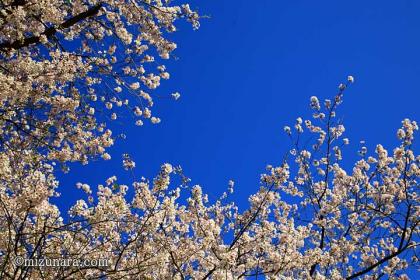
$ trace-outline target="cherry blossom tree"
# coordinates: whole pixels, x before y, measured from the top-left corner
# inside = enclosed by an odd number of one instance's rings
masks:
[[[264,276],[268,279],[377,279],[383,277],[394,279],[408,279],[405,270],[418,264],[417,254],[419,215],[418,182],[420,157],[411,150],[418,123],[405,119],[397,133],[400,143],[390,154],[383,146],[377,145],[374,155],[370,155],[364,146],[360,151],[360,158],[349,173],[339,165],[342,160],[341,151],[350,140],[343,138],[345,128],[335,117],[337,107],[342,101],[345,85],[341,85],[339,94],[332,100],[326,100],[322,106],[316,97],[311,97],[310,105],[314,111],[312,120],[297,119],[294,128],[285,127],[285,131],[292,140],[293,147],[279,167],[267,166],[267,172],[261,176],[261,185],[257,193],[249,197],[250,207],[242,213],[229,199],[234,183],[230,181],[228,191],[217,200],[211,202],[199,186],[191,186],[179,167],[163,164],[159,174],[151,181],[143,178],[130,186],[119,184],[115,175],[98,187],[95,195],[88,184],[79,183],[77,187],[84,190],[86,198],[77,201],[71,209],[68,217],[60,213],[58,208],[49,202],[57,187],[51,164],[42,162],[26,171],[35,154],[28,153],[20,154],[18,162],[3,154],[2,163],[1,223],[2,278],[59,279],[129,278],[152,279],[234,279]],[[105,267],[35,267],[16,266],[12,259],[23,256],[29,259],[52,258],[107,259],[110,264]],[[125,168],[132,171],[136,164],[125,154],[123,162]],[[305,134],[315,135],[312,146],[301,142]],[[171,183],[175,177],[180,177],[179,184]],[[127,194],[130,187],[135,195]]]
[[[67,172],[66,163],[75,161],[86,163],[95,157],[110,158],[105,149],[114,144],[115,137],[106,126],[121,113],[132,112],[134,122],[140,126],[146,119],[155,124],[161,120],[150,111],[153,105],[152,92],[162,80],[169,78],[165,66],[157,62],[171,57],[175,44],[164,38],[167,33],[176,31],[175,20],[186,19],[197,29],[199,16],[186,5],[173,6],[167,1],[77,1],[34,1],[17,0],[0,2],[0,27],[0,279],[262,279],[408,279],[407,270],[418,267],[419,217],[418,179],[420,156],[414,153],[414,139],[418,124],[406,118],[396,133],[400,145],[389,151],[379,144],[372,154],[363,145],[352,169],[344,168],[342,151],[350,141],[345,135],[345,127],[336,115],[346,90],[355,80],[350,75],[346,84],[340,84],[337,95],[333,99],[320,102],[316,96],[309,99],[313,117],[305,120],[299,117],[293,126],[283,128],[292,145],[279,166],[268,165],[255,194],[249,196],[249,207],[241,212],[233,200],[234,182],[230,181],[226,192],[217,200],[210,200],[199,185],[192,186],[180,167],[164,163],[155,179],[133,179],[130,185],[120,184],[114,175],[94,188],[80,181],[76,187],[82,189],[87,196],[75,202],[68,213],[62,213],[51,199],[59,196],[59,183],[55,176],[57,163]],[[107,260],[107,265],[87,265],[33,266],[16,263],[17,258],[32,260],[48,259]],[[135,162],[127,155],[123,155],[123,167],[134,174]]]
[[[153,100],[151,92],[159,86],[161,81],[170,77],[162,61],[170,58],[172,51],[176,48],[176,44],[166,39],[168,33],[176,32],[175,21],[182,18],[192,23],[193,28],[199,28],[198,15],[190,9],[189,5],[173,6],[167,1],[134,0],[126,1],[73,1],[65,0],[49,1],[16,0],[0,2],[0,70],[0,97],[1,109],[0,113],[1,147],[18,147],[38,153],[50,161],[54,160],[61,163],[66,170],[65,163],[75,161],[86,163],[93,157],[111,158],[106,152],[106,148],[112,145],[115,139],[110,130],[106,128],[106,119],[116,120],[119,112],[128,111],[136,125],[142,125],[145,118],[156,124],[161,120],[152,113]],[[179,94],[175,93],[173,98],[178,98]]]

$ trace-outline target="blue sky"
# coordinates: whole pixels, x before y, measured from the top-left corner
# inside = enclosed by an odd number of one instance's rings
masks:
[[[187,175],[214,198],[226,189],[229,178],[236,182],[235,199],[242,209],[247,205],[247,197],[258,189],[259,176],[267,164],[278,164],[290,144],[283,131],[284,125],[293,123],[297,116],[309,116],[309,98],[313,95],[328,99],[335,94],[338,85],[350,74],[355,76],[356,82],[346,93],[345,100],[338,114],[344,118],[347,136],[352,142],[346,153],[354,161],[359,140],[365,139],[370,147],[381,142],[389,149],[397,143],[395,133],[404,117],[419,120],[420,32],[420,1],[309,1],[288,1],[262,0],[257,1],[190,1],[191,5],[210,17],[202,20],[202,27],[194,32],[187,24],[180,24],[178,33],[170,36],[179,44],[175,54],[180,59],[166,63],[172,78],[158,89],[158,94],[169,94],[177,90],[183,95],[177,103],[168,99],[156,99],[156,109],[163,122],[158,125],[146,125],[141,128],[125,124],[126,140],[117,142],[111,153],[113,160],[109,162],[98,161],[85,166],[73,165],[70,174],[60,174],[61,185],[60,190],[70,205],[81,193],[75,191],[74,183],[81,181],[94,186],[114,174],[128,184],[128,177],[121,167],[121,153],[129,152],[137,163],[136,174],[151,177],[157,174],[160,164],[167,162],[182,166]]]

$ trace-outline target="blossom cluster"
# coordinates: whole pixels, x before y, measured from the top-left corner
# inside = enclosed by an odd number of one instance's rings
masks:
[[[106,149],[114,143],[115,137],[107,127],[108,122],[119,120],[119,116],[130,117],[136,125],[141,126],[145,120],[157,125],[162,120],[151,111],[154,104],[154,90],[170,76],[162,62],[170,57],[177,44],[165,38],[168,33],[176,31],[175,22],[179,19],[184,19],[190,22],[195,29],[199,27],[199,16],[186,4],[175,6],[167,1],[137,1],[93,0],[15,1],[10,0],[1,2],[0,9],[0,130],[2,137],[0,147],[13,146],[24,147],[36,150],[50,161],[58,161],[64,170],[68,170],[67,162],[77,161],[87,164],[91,158],[100,156],[105,159],[111,159]],[[171,96],[177,100],[180,95],[176,93]]]
[[[79,182],[76,187],[86,195],[74,203],[68,213],[61,213],[51,199],[59,196],[53,165],[46,163],[36,151],[29,149],[17,153],[12,148],[0,153],[0,201],[0,243],[1,279],[8,279],[15,275],[32,279],[52,279],[57,277],[57,270],[46,267],[38,270],[12,266],[14,257],[35,258],[79,257],[108,260],[109,267],[92,267],[88,269],[65,267],[60,270],[60,277],[119,279],[233,279],[261,277],[269,279],[375,279],[384,275],[392,279],[409,279],[404,270],[418,262],[416,255],[418,240],[420,207],[418,193],[418,185],[420,156],[414,153],[412,146],[419,124],[406,118],[396,134],[401,144],[391,151],[378,144],[373,154],[364,152],[349,171],[342,166],[343,155],[341,151],[350,141],[344,137],[345,127],[335,116],[337,107],[343,100],[343,89],[332,101],[326,100],[322,106],[316,97],[310,97],[310,106],[313,111],[312,119],[297,118],[293,129],[285,129],[292,142],[292,148],[282,164],[275,166],[269,165],[261,177],[259,190],[249,197],[249,206],[241,211],[231,199],[234,185],[232,179],[228,183],[229,189],[218,199],[212,201],[199,185],[190,185],[181,168],[164,163],[153,181],[143,177],[128,184],[119,183],[117,176],[111,176],[102,184],[94,186]],[[136,165],[128,154],[123,154],[123,167],[134,174]],[[309,146],[305,134],[313,143]]]

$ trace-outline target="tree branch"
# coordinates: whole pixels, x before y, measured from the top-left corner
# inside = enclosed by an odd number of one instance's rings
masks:
[[[42,34],[48,38],[52,37],[56,32],[57,34],[58,29],[63,29],[68,28],[88,18],[96,15],[99,11],[103,4],[98,4],[92,7],[86,11],[76,15],[70,18],[61,24],[57,27],[52,26],[46,29]],[[11,42],[4,42],[0,44],[0,50],[4,51],[5,50],[15,49],[16,50],[30,45],[35,44],[40,42],[40,36],[31,36],[33,37],[28,37],[22,40]]]
[[[398,250],[391,254],[385,257],[374,264],[346,278],[346,280],[348,280],[356,278],[369,272],[375,268],[386,262],[391,259],[397,256],[403,252],[410,246],[410,242],[412,235],[412,231],[411,231],[409,236],[405,245],[403,245],[406,237],[406,233],[408,228],[408,221],[410,213],[411,208],[411,204],[408,208],[407,213],[405,220],[405,224],[403,232],[401,238]]]

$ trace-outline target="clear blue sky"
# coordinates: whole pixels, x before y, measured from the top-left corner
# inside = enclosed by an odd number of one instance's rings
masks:
[[[198,7],[203,15],[209,15],[210,19],[203,19],[201,28],[196,32],[183,23],[179,27],[179,32],[173,36],[179,47],[175,53],[180,59],[167,64],[172,78],[157,91],[162,95],[176,91],[183,95],[177,103],[168,99],[156,100],[156,109],[163,122],[158,126],[147,125],[143,127],[125,126],[127,139],[117,142],[111,153],[114,159],[110,162],[98,161],[83,167],[75,165],[69,175],[60,175],[61,185],[60,190],[69,204],[82,193],[75,191],[74,183],[81,181],[95,186],[113,174],[121,178],[123,183],[129,183],[128,177],[121,167],[121,153],[130,152],[137,164],[136,174],[151,177],[157,173],[161,164],[167,162],[183,166],[186,174],[213,196],[218,196],[226,189],[228,180],[232,179],[236,181],[235,199],[241,207],[247,206],[247,196],[257,190],[260,173],[264,171],[266,164],[278,164],[290,144],[283,132],[283,126],[294,122],[296,117],[309,114],[308,104],[310,96],[317,95],[321,98],[333,97],[338,84],[350,74],[355,76],[356,82],[347,93],[339,114],[344,117],[347,130],[346,135],[353,141],[346,154],[356,153],[358,140],[366,139],[369,146],[380,143],[391,149],[396,143],[395,132],[403,118],[408,117],[419,121],[420,61],[420,1],[409,0],[355,1],[298,1],[260,0],[256,1],[192,1],[192,7]]]

